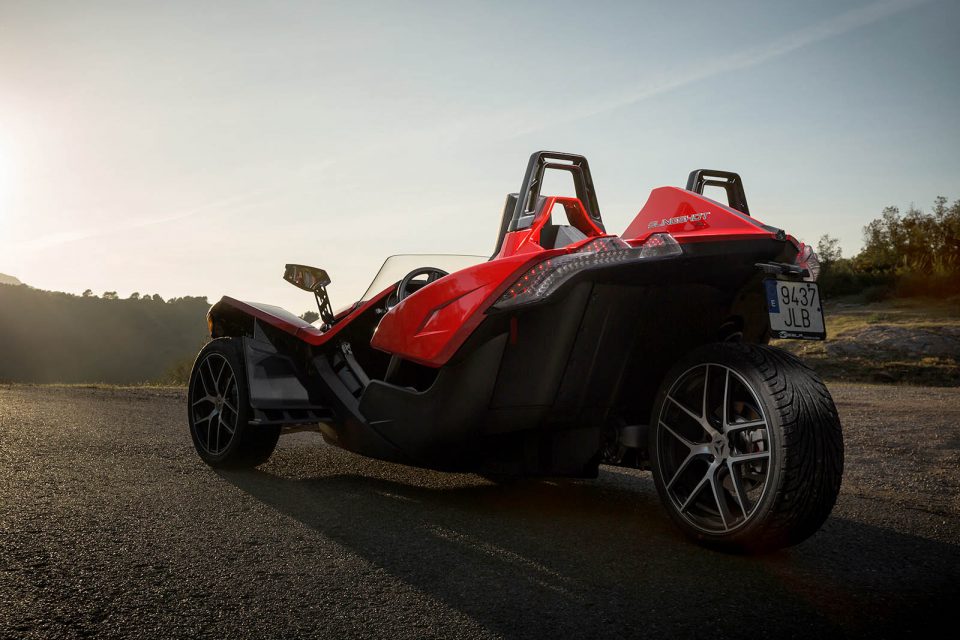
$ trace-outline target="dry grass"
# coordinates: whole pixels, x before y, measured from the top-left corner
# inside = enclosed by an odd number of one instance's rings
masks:
[[[893,351],[869,348],[860,344],[863,353],[856,355],[838,353],[844,346],[846,351],[852,350],[863,330],[872,327],[879,329],[924,332],[941,332],[945,329],[960,331],[960,298],[955,297],[944,300],[910,298],[868,303],[854,297],[847,297],[828,302],[825,307],[828,338],[822,342],[807,342],[788,340],[775,340],[772,344],[790,351],[801,357],[827,379],[857,382],[873,382],[919,384],[937,386],[960,386],[960,351],[945,349],[912,357]]]

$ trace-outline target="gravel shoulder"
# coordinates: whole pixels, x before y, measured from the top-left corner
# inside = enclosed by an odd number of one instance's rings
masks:
[[[187,435],[182,389],[0,386],[0,638],[324,637],[405,638],[683,637],[853,635],[895,637],[927,631],[951,616],[960,595],[960,388],[832,384],[846,434],[846,470],[838,506],[820,533],[799,546],[762,557],[737,557],[704,550],[685,542],[661,509],[648,472],[604,468],[598,481],[526,481],[500,486],[478,476],[438,473],[368,460],[324,445],[315,433],[287,435],[270,461],[254,472],[217,473],[199,462]]]

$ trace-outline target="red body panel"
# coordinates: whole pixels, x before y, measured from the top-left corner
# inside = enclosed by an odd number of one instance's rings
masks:
[[[313,346],[320,346],[332,339],[344,328],[349,324],[349,316],[361,313],[381,302],[392,290],[392,288],[384,291],[350,311],[341,313],[338,317],[338,321],[333,327],[326,331],[322,331],[286,310],[276,306],[242,301],[226,296],[221,299],[221,303],[235,308],[247,314],[296,337]]]
[[[582,203],[578,198],[553,196],[546,199],[532,225],[528,228],[506,234],[501,250],[493,259],[497,259],[523,253],[537,253],[545,251],[540,244],[541,229],[550,221],[553,208],[558,204],[563,206],[571,225],[583,232],[589,238],[575,246],[582,244],[593,238],[606,235],[589,217]]]
[[[597,238],[607,236],[591,219],[578,198],[548,197],[543,202],[531,226],[505,235],[500,252],[490,261],[461,270],[423,287],[389,310],[380,321],[371,341],[372,347],[427,366],[440,367],[448,361],[483,319],[483,314],[524,271],[540,260],[574,251]],[[663,186],[652,191],[647,202],[620,237],[633,246],[641,245],[652,233],[668,232],[681,243],[772,237],[776,232],[747,215],[685,189]],[[222,302],[295,336],[314,347],[332,340],[355,317],[381,302],[390,293],[389,289],[339,316],[333,327],[324,332],[283,309],[224,297]],[[544,249],[540,244],[541,231],[550,220],[553,207],[558,204],[564,207],[569,223],[584,233],[588,238],[561,249]]]
[[[687,190],[674,187],[660,187],[652,191],[646,203],[620,237],[634,246],[642,243],[651,233],[668,232],[679,242],[717,241],[756,237],[771,237],[776,234],[762,225],[759,221],[731,208]]]
[[[597,237],[605,235],[591,220],[579,199],[566,197],[547,197],[530,227],[506,234],[500,253],[492,260],[451,274],[418,291],[393,308],[383,317],[371,342],[373,347],[428,366],[439,367],[446,363],[483,319],[483,312],[533,263],[550,256],[570,252]],[[589,237],[562,249],[544,249],[539,243],[542,229],[550,221],[553,208],[558,204],[564,207],[569,222]]]
[[[381,320],[371,342],[373,347],[425,365],[437,367],[445,363],[482,320],[484,311],[536,257],[522,254],[513,257],[490,261],[462,270],[436,281],[411,295],[389,311]]]

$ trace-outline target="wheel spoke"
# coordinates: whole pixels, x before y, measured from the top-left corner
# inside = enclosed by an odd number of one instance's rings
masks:
[[[203,402],[207,402],[214,403],[214,398],[208,395],[206,395],[196,400],[192,404],[192,406],[195,407],[199,404]]]
[[[228,397],[230,396],[231,388],[236,386],[234,374],[231,370],[230,374],[224,386],[224,390],[222,396],[223,405],[232,411],[235,417],[235,419],[239,417],[239,413],[235,405],[231,403]]]
[[[721,411],[721,429],[723,433],[727,433],[729,410],[728,403],[729,391],[730,373],[729,369],[725,369],[724,383],[723,400]]]
[[[682,443],[689,449],[693,449],[697,444],[682,436],[660,419],[660,425],[665,429],[678,440]]]
[[[227,362],[224,358],[222,364],[216,378],[214,385],[218,392],[220,391],[220,380],[224,372],[227,367]]]
[[[690,463],[695,457],[692,451],[680,464],[673,476],[667,484],[665,488],[669,491],[682,474],[688,467]]]
[[[208,357],[205,362],[209,376],[215,392],[218,391],[216,387],[216,383],[217,379],[213,372],[213,368],[211,363],[212,357]]]
[[[721,435],[721,431],[719,431],[710,424],[709,417],[710,413],[708,408],[709,392],[710,371],[711,365],[707,364],[705,368],[703,387],[702,405],[701,409],[702,415],[700,419],[701,424],[704,430],[712,437]],[[729,369],[725,372],[729,375]]]
[[[207,415],[195,421],[195,424],[198,425],[205,421],[209,421],[215,414],[216,416],[216,410],[214,409]]]
[[[666,397],[676,406],[686,413],[690,417],[702,426],[704,421],[700,417],[676,399],[669,395]]]
[[[233,435],[235,428],[234,426],[230,425],[229,421],[223,419],[222,413],[221,415],[220,420],[220,425],[226,430],[228,434]]]
[[[705,367],[703,385],[703,389],[700,420],[704,423],[706,423],[708,412],[708,407],[707,407],[709,383],[710,367],[708,363]]]
[[[727,424],[724,433],[728,434],[747,429],[754,429],[766,427],[766,421],[762,420],[756,420],[732,423]]]
[[[708,472],[698,483],[687,497],[680,507],[680,513],[684,512],[698,495],[709,481],[710,477]]]
[[[747,454],[731,455],[729,458],[730,463],[739,463],[757,460],[769,459],[770,455],[770,451],[761,451]]]
[[[747,518],[750,510],[749,501],[746,490],[743,485],[742,479],[734,467],[732,461],[728,460],[727,465],[734,491],[734,495],[742,511],[744,518]]]
[[[223,390],[220,396],[225,400],[229,393],[232,385],[234,381],[234,379],[232,371],[224,385]]]
[[[725,530],[729,529],[729,521],[728,523],[729,508],[725,500],[725,492],[721,484],[717,479],[718,471],[712,470],[708,474],[714,500],[715,500],[722,523]]]
[[[212,396],[208,387],[207,382],[204,376],[204,367],[201,365],[198,369],[197,373],[201,383],[203,387],[204,392],[208,397]],[[209,362],[209,360],[206,360],[205,363]]]
[[[706,370],[704,376],[701,412],[700,416],[671,395],[667,394],[667,399],[683,411],[700,425],[702,429],[712,436],[720,435],[719,433],[709,422],[707,418],[708,385],[709,381],[709,365],[705,365]]]
[[[716,480],[710,480],[710,488],[713,495],[713,501],[717,503],[717,511],[720,515],[720,520],[723,524],[724,530],[729,529],[731,525],[727,524],[726,508],[723,504],[723,499],[720,495],[720,488]]]

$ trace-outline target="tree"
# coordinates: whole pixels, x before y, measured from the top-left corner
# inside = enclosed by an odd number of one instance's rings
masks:
[[[152,299],[154,302],[158,302],[163,303],[164,299],[158,294],[153,294]]]
[[[839,244],[839,240],[826,234],[820,237],[820,239],[817,245],[817,254],[822,264],[828,265],[842,258],[842,250]]]
[[[15,340],[0,341],[0,380],[28,382],[88,382],[129,383],[161,379],[166,371],[179,361],[194,358],[197,351],[209,338],[204,316],[210,305],[203,300],[193,300],[174,305],[108,300],[93,295],[87,296],[45,291],[28,287],[0,286],[0,335],[15,336]],[[63,354],[70,354],[65,363]]]
[[[318,312],[310,310],[311,311],[307,311],[300,315],[300,318],[309,323],[313,323],[320,317]]]
[[[864,247],[854,260],[857,269],[864,272],[875,273],[886,273],[895,271],[902,258],[900,251],[904,246],[903,231],[898,207],[892,206],[884,208],[880,218],[874,220],[864,227]]]
[[[936,197],[931,214],[911,205],[903,215],[897,207],[886,207],[881,216],[864,227],[864,247],[854,260],[857,269],[864,272],[898,274],[910,273],[919,274],[951,274],[960,269],[960,200],[948,208],[946,197]]]
[[[937,265],[940,269],[956,271],[960,269],[960,200],[955,201],[952,206],[947,207],[947,198],[940,196],[935,200],[933,215],[938,227],[939,261]]]
[[[91,289],[87,289],[82,293],[82,297],[86,298],[91,297],[93,297],[93,293]]]
[[[118,295],[116,291],[105,291],[102,296],[103,299],[108,300],[114,300],[118,299]]]
[[[134,292],[130,294],[129,299],[132,300],[139,300],[140,296],[139,292]]]

